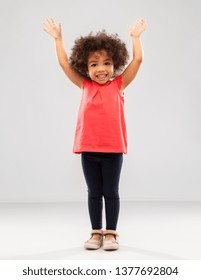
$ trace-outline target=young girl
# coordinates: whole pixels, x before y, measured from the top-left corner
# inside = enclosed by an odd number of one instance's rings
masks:
[[[124,90],[134,79],[139,69],[143,58],[143,54],[140,36],[145,29],[146,23],[144,19],[137,20],[133,27],[129,27],[129,31],[133,42],[133,58],[125,70],[123,70],[128,60],[128,53],[124,43],[119,39],[117,34],[113,35],[109,35],[104,31],[82,37],[76,40],[69,59],[64,48],[62,37],[61,24],[57,24],[53,18],[49,18],[44,24],[44,30],[52,36],[55,40],[56,50],[59,63],[66,75],[73,83],[82,89],[82,97],[78,117],[75,135],[73,152],[81,155],[82,166],[88,189],[88,205],[89,213],[92,229],[91,234],[91,238],[84,243],[85,249],[98,249],[103,245],[103,250],[115,250],[119,248],[118,240],[117,225],[120,205],[119,198],[119,181],[123,158],[123,153],[127,154],[127,142],[126,127],[124,115]],[[106,230],[102,231],[102,219],[103,197],[105,204]]]

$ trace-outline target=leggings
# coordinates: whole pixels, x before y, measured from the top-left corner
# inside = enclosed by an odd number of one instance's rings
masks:
[[[103,198],[104,198],[105,205],[106,229],[116,230],[118,219],[120,206],[119,195],[119,181],[120,175],[123,159],[123,153],[107,153],[87,152],[83,152],[81,156],[82,167],[88,189],[88,207],[91,224],[93,229],[102,229],[102,220]]]

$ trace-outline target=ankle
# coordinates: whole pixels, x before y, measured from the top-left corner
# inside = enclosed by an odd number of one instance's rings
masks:
[[[91,238],[91,239],[96,240],[98,241],[102,239],[102,236],[99,234],[93,234]]]
[[[114,235],[112,234],[108,234],[106,235],[105,236],[105,240],[110,240],[115,239]]]
[[[116,230],[105,230],[103,233],[104,238],[103,241],[103,249],[107,251],[113,250],[117,250],[119,248],[118,239],[119,236]]]

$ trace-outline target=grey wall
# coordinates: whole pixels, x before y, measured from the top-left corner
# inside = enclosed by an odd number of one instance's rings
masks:
[[[119,35],[127,44],[130,53],[132,52],[131,41],[126,27],[140,17],[144,17],[148,22],[148,28],[142,36],[145,56],[143,64],[135,81],[127,88],[125,105],[128,131],[129,153],[125,156],[121,180],[121,200],[180,200],[201,201],[201,154],[200,103],[201,99],[200,58],[201,41],[200,34],[201,19],[199,13],[201,4],[199,0],[169,0],[113,1],[103,0],[98,2],[77,0],[72,1],[32,0],[1,1],[0,0],[0,76],[1,80],[0,105],[0,202],[38,202],[80,200],[86,200],[86,190],[80,163],[80,156],[72,154],[73,139],[77,113],[81,94],[79,89],[69,82],[58,66],[53,39],[42,30],[44,18],[52,16],[63,25],[64,42],[68,53],[76,37],[104,28]]]

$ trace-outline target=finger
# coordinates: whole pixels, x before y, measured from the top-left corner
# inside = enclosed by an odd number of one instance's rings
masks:
[[[52,23],[50,19],[48,18],[46,18],[46,21],[50,24],[48,25],[52,25]]]
[[[56,25],[56,23],[54,19],[55,18],[52,18],[50,19],[52,24],[55,25]]]
[[[128,25],[128,29],[129,33],[132,33],[133,31],[133,26],[132,25]]]
[[[52,29],[48,26],[46,26],[44,25],[43,29],[47,32],[49,33],[51,30]]]
[[[137,25],[141,25],[143,23],[143,19],[137,19],[136,22]]]
[[[142,27],[144,30],[147,26],[147,24],[145,20],[143,20]]]
[[[143,19],[141,19],[140,22],[142,26],[145,26],[146,25],[146,21]]]
[[[62,27],[61,23],[59,23],[59,29],[61,32]]]
[[[139,24],[140,20],[141,19],[137,19],[135,22],[135,24]]]
[[[49,27],[49,23],[45,22],[43,22],[44,26],[48,28]]]
[[[49,33],[49,30],[45,28],[43,28],[44,31],[48,33]]]

